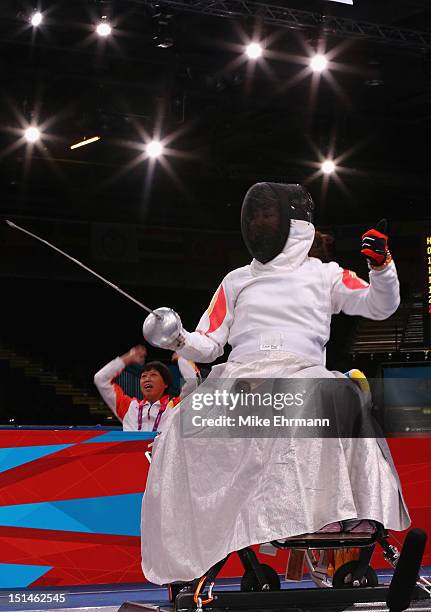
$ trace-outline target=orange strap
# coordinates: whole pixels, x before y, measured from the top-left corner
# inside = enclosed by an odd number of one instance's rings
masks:
[[[198,605],[198,598],[200,597],[200,593],[202,586],[206,580],[206,576],[203,576],[200,580],[194,594],[194,603]],[[213,601],[214,598],[211,595],[209,598],[205,600],[201,600],[201,604],[207,604]]]

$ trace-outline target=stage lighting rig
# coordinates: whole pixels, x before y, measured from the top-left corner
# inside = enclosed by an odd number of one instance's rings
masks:
[[[323,72],[327,67],[328,61],[325,55],[320,53],[316,53],[310,60],[310,66],[314,73],[315,72]]]
[[[32,143],[33,143],[37,142],[40,138],[41,134],[40,135],[40,130],[35,126],[30,126],[24,131],[24,136],[27,142]]]
[[[336,168],[335,164],[332,160],[328,159],[321,163],[321,170],[323,174],[328,175],[332,174],[335,170]]]
[[[257,59],[262,56],[263,51],[262,47],[260,43],[254,41],[254,42],[249,43],[246,48],[245,51],[249,59]]]
[[[96,30],[97,34],[101,37],[106,37],[110,35],[112,31],[112,28],[109,21],[108,20],[107,16],[103,15],[96,28]]]
[[[40,11],[36,9],[31,15],[29,20],[31,24],[33,27],[37,27],[42,23],[43,19],[43,15]]]
[[[165,11],[158,5],[153,5],[153,13],[152,17],[154,25],[153,41],[157,47],[165,49],[172,47],[174,44],[174,39],[172,27],[172,22],[173,14]]]
[[[155,159],[161,156],[163,152],[163,146],[161,142],[157,140],[153,140],[147,144],[146,147],[146,151],[148,155],[150,158]]]
[[[95,30],[98,36],[102,38],[105,38],[111,35],[113,28],[114,16],[116,13],[113,0],[95,0],[97,7],[96,11],[98,16],[97,23]]]

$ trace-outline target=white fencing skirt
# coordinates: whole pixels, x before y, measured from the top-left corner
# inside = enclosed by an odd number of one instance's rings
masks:
[[[152,461],[142,507],[142,568],[147,580],[159,584],[192,580],[205,574],[210,567],[230,553],[250,545],[317,531],[329,523],[354,518],[376,520],[388,529],[402,531],[410,525],[410,519],[389,457],[375,438],[183,438],[181,432],[180,410],[190,409],[186,399],[169,416],[171,425],[155,440]],[[294,354],[272,353],[247,356],[243,363],[229,362],[213,368],[209,378],[334,378],[342,375],[328,371],[324,366],[312,366]]]

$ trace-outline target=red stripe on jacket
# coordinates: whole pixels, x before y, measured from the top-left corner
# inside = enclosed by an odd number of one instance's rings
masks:
[[[219,328],[223,321],[226,315],[227,309],[226,301],[226,297],[224,291],[223,286],[220,286],[213,299],[210,305],[208,310],[209,322],[209,327],[205,333],[210,333],[214,331]]]
[[[113,382],[113,387],[115,392],[116,398],[116,413],[119,418],[122,422],[129,408],[131,402],[133,398],[124,393],[121,387],[117,384]]]
[[[343,272],[342,283],[348,288],[354,290],[359,289],[363,289],[368,287],[368,283],[357,277],[356,273],[346,269],[344,269]]]

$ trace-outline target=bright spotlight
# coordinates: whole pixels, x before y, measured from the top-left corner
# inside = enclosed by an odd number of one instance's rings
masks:
[[[163,146],[162,145],[159,141],[153,140],[146,146],[146,151],[149,157],[154,159],[158,157],[162,154],[163,150]]]
[[[36,27],[40,25],[43,19],[42,13],[38,11],[35,11],[32,15],[30,19],[30,22],[33,27]]]
[[[24,135],[27,142],[32,143],[36,142],[40,137],[40,132],[38,128],[33,126],[31,126],[25,130]]]
[[[251,59],[255,59],[259,58],[262,54],[262,47],[259,43],[253,42],[249,44],[248,44],[246,48],[246,52],[247,56]]]
[[[328,175],[333,173],[334,172],[336,167],[334,162],[331,160],[325,160],[321,165],[321,170],[324,174]]]
[[[102,18],[102,19],[98,25],[97,24],[96,30],[97,34],[102,37],[106,37],[110,35],[112,30],[112,29],[109,23],[106,19],[107,18]]]
[[[316,54],[311,58],[310,65],[311,69],[315,72],[321,72],[325,70],[327,66],[328,62],[327,58],[324,55],[320,54]]]

